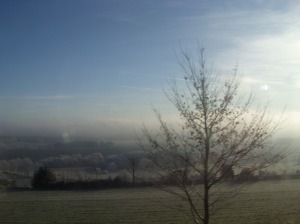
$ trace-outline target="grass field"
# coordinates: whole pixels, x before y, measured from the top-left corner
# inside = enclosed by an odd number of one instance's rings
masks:
[[[121,189],[94,191],[78,192],[71,191],[35,192],[28,191],[20,192],[0,192],[0,223],[70,223],[117,223],[128,224],[126,223],[165,224],[188,223],[187,217],[177,209],[184,209],[181,203],[171,195],[154,188],[140,188],[138,189]],[[216,216],[212,217],[211,223],[217,224],[234,223],[248,224],[253,223],[300,223],[300,180],[283,180],[279,181],[267,181],[255,183],[245,189],[227,205],[224,209],[219,211]]]

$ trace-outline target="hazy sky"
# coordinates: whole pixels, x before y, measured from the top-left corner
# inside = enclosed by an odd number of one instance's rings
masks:
[[[225,0],[142,0],[34,0],[1,0],[0,8],[0,134],[11,135],[23,135],[90,136],[105,140],[126,141],[134,138],[134,132],[143,122],[150,123],[155,119],[152,108],[157,107],[170,121],[177,116],[163,94],[162,88],[167,86],[166,78],[180,76],[181,72],[176,58],[181,46],[190,49],[195,48],[198,40],[206,49],[207,58],[221,71],[228,72],[238,63],[243,82],[243,88],[250,89],[262,100],[269,99],[274,111],[285,109],[287,124],[283,133],[300,137],[300,6],[299,0],[291,1],[261,0],[251,1]]]

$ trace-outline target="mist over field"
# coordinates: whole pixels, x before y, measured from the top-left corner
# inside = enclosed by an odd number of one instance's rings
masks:
[[[52,158],[66,157],[70,158],[77,155],[86,156],[98,153],[106,157],[112,156],[121,157],[124,159],[126,164],[128,164],[128,159],[137,155],[147,158],[146,152],[144,151],[134,142],[123,144],[116,144],[110,141],[106,141],[90,138],[76,138],[72,139],[64,137],[16,137],[0,136],[0,161],[11,161],[15,159],[23,159],[28,158],[34,162],[45,161]],[[300,142],[300,138],[279,138],[274,140],[274,144],[276,145],[276,150],[285,150],[287,156],[278,164],[271,167],[270,169],[280,173],[295,173],[300,167],[300,152],[299,148]],[[77,166],[71,164],[67,165],[61,165],[63,166]],[[98,165],[102,164],[100,160]]]

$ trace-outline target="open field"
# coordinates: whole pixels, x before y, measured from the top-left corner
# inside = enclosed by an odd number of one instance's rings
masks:
[[[137,189],[120,189],[96,191],[76,192],[72,191],[34,192],[27,191],[23,192],[0,192],[0,223],[108,223],[118,223],[122,224],[133,223],[144,223],[148,224],[161,223],[187,223],[187,217],[177,210],[181,209],[185,210],[184,206],[170,195],[157,189],[151,188],[141,188]],[[282,180],[280,181],[266,181],[256,183],[246,188],[228,205],[210,220],[215,224],[238,223],[300,223],[300,180]]]

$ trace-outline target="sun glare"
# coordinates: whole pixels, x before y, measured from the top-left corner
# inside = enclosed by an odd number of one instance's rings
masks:
[[[268,91],[269,87],[268,85],[262,85],[261,88],[261,90],[266,91]]]

